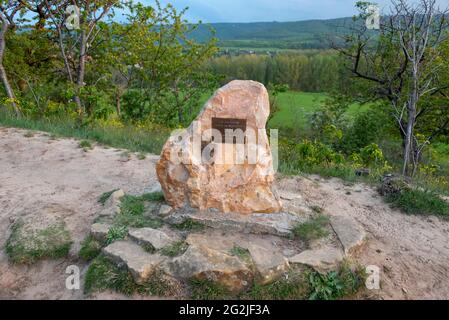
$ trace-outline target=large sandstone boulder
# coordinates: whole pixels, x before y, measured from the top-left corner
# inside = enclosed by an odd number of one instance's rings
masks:
[[[197,118],[189,128],[173,135],[166,143],[157,166],[157,174],[167,201],[174,209],[187,205],[200,210],[215,209],[221,212],[232,212],[245,214],[256,213],[272,213],[281,211],[281,204],[278,197],[274,194],[271,187],[274,177],[273,160],[265,127],[269,114],[269,97],[266,89],[262,84],[252,81],[234,81],[218,90],[206,104]],[[234,138],[226,139],[216,133],[229,134],[230,130],[244,134],[244,139]]]

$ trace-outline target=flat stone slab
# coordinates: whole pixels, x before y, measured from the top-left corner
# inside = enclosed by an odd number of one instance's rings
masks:
[[[363,244],[366,238],[366,234],[362,226],[353,219],[349,217],[339,216],[331,216],[330,219],[331,224],[335,232],[343,247],[345,254],[348,255],[352,254],[353,252]]]
[[[291,264],[300,264],[309,266],[319,272],[325,272],[336,269],[339,264],[344,258],[343,252],[339,249],[330,247],[331,248],[323,248],[315,250],[308,250],[304,251],[299,254],[288,259]]]
[[[234,292],[240,291],[252,283],[253,274],[249,267],[238,258],[226,253],[203,246],[190,245],[186,252],[181,256],[173,260],[169,265],[172,274],[179,277],[187,279],[193,278],[198,279],[206,279],[222,285]]]
[[[122,264],[126,265],[136,282],[140,283],[148,279],[159,267],[165,260],[165,258],[157,254],[150,254],[138,245],[129,241],[116,241],[102,250],[104,254],[118,264]]]
[[[284,212],[269,214],[253,214],[245,215],[234,213],[223,213],[212,211],[203,212],[199,211],[187,211],[183,210],[175,213],[167,218],[167,222],[174,224],[181,223],[187,219],[199,222],[209,227],[217,229],[246,233],[259,234],[269,234],[278,236],[287,237],[292,234],[291,230],[298,222],[304,222],[305,219],[293,214]]]
[[[90,233],[92,236],[94,238],[99,241],[103,241],[105,240],[111,226],[107,224],[99,223],[94,223],[91,227]]]
[[[284,257],[280,252],[271,251],[266,248],[256,244],[249,244],[247,248],[250,254],[258,273],[261,279],[258,281],[262,284],[270,283],[278,278],[289,269],[289,264],[288,259]]]
[[[149,228],[139,228],[137,229],[131,229],[129,232],[129,237],[133,240],[140,244],[144,244],[153,246],[157,250],[161,249],[172,244],[178,240],[177,238],[169,236],[168,234],[160,230]]]

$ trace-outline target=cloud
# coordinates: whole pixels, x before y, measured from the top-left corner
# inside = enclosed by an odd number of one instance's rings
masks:
[[[354,6],[357,0],[161,0],[161,4],[171,3],[179,9],[189,7],[187,14],[188,19],[194,21],[201,20],[204,22],[244,22],[267,21],[293,21],[315,19],[325,19],[352,16],[355,12]],[[382,8],[387,8],[391,0],[371,0],[377,2]],[[443,6],[449,6],[449,0],[438,0],[439,4]],[[151,4],[151,0],[143,1],[142,2]]]

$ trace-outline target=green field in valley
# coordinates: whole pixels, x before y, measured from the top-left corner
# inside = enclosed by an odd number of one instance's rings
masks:
[[[280,93],[276,102],[280,108],[271,120],[269,124],[270,128],[301,128],[305,129],[308,128],[310,116],[323,104],[327,97],[326,93],[315,93],[305,92],[289,91],[284,93]],[[350,118],[359,112],[366,109],[366,106],[361,106],[357,104],[354,104],[349,107],[347,116]],[[199,108],[201,108],[206,101],[214,93],[203,95]]]

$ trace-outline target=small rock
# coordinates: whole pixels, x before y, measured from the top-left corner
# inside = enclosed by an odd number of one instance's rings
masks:
[[[126,265],[128,269],[137,283],[141,283],[148,279],[164,262],[165,258],[157,254],[150,254],[146,252],[137,244],[127,241],[117,241],[103,249],[103,253],[108,257],[117,263]]]
[[[294,214],[285,212],[270,214],[256,214],[246,215],[231,213],[225,214],[210,211],[204,212],[194,210],[190,211],[183,211],[179,210],[168,217],[166,221],[171,224],[178,224],[188,219],[201,223],[211,228],[222,230],[239,232],[257,234],[268,234],[286,237],[290,237],[292,233],[291,230],[298,222],[302,222],[302,218]]]
[[[333,228],[336,233],[338,238],[343,246],[345,254],[348,255],[352,253],[363,244],[366,237],[366,234],[362,227],[353,219],[348,217],[338,216],[333,216],[329,218]]]
[[[112,217],[119,213],[120,213],[120,207],[121,199],[125,196],[125,192],[121,189],[114,192],[105,203],[102,210],[100,211],[99,216],[104,217]]]
[[[137,229],[133,229],[129,231],[130,238],[140,244],[144,244],[153,246],[157,250],[161,249],[176,242],[178,240],[171,237],[164,232],[156,229],[148,228],[139,228]]]
[[[238,292],[246,288],[252,282],[253,274],[249,267],[238,258],[225,253],[202,246],[193,246],[191,245],[183,255],[175,259],[169,264],[171,272],[179,277],[186,278],[206,279],[222,285],[226,287],[232,292]]]
[[[290,200],[300,199],[302,195],[286,191],[279,191],[278,193],[281,199],[288,200],[292,201]]]
[[[255,266],[259,275],[261,279],[259,282],[262,284],[270,283],[277,279],[288,270],[289,266],[288,260],[282,255],[276,252],[270,251],[263,247],[255,244],[250,244],[248,248]]]
[[[170,206],[164,204],[162,205],[161,206],[159,210],[159,216],[164,217],[168,216],[172,212],[173,208]]]
[[[325,272],[336,269],[338,265],[343,259],[343,254],[339,249],[335,248],[323,248],[321,249],[304,251],[297,255],[293,257],[289,258],[289,262],[293,264],[301,264],[309,266],[319,272]]]
[[[98,223],[94,223],[91,227],[90,233],[96,240],[101,241],[101,242],[105,240],[109,230],[111,226],[107,224]]]

